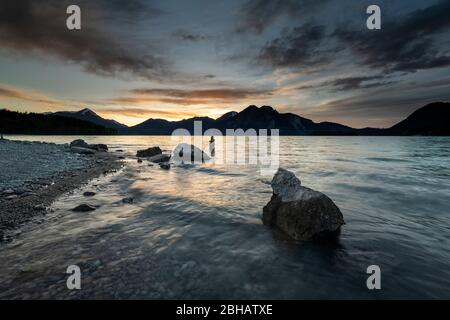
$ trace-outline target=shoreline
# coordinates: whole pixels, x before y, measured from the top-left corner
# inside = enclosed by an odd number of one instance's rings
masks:
[[[54,201],[65,193],[72,191],[87,183],[91,180],[102,175],[114,172],[121,168],[123,163],[117,155],[107,152],[96,152],[95,154],[81,156],[86,160],[81,168],[73,168],[47,176],[38,178],[33,181],[25,181],[30,189],[26,193],[20,194],[5,194],[5,189],[0,196],[0,243],[4,242],[8,242],[12,240],[10,236],[5,234],[5,232],[12,231],[17,229],[33,219],[33,218],[51,213],[49,208]],[[25,143],[21,141],[11,141],[14,143]],[[34,142],[37,144],[46,144],[44,143]],[[55,145],[61,147],[65,145]]]

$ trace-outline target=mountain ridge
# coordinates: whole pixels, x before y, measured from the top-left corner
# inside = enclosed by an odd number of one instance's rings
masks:
[[[270,106],[259,106],[251,105],[239,112],[234,111],[228,112],[216,119],[205,117],[196,117],[175,121],[151,118],[133,126],[129,127],[114,120],[104,119],[88,108],[71,112],[66,111],[47,114],[45,116],[58,116],[74,118],[96,124],[106,128],[116,130],[118,134],[125,135],[171,135],[175,129],[185,129],[194,135],[194,121],[202,121],[202,134],[209,129],[218,129],[225,135],[227,129],[241,129],[245,131],[249,129],[278,129],[281,136],[298,135],[388,135],[450,135],[450,102],[434,102],[419,108],[402,121],[389,128],[366,128],[358,129],[337,123],[326,121],[317,123],[310,119],[291,113],[281,113]]]

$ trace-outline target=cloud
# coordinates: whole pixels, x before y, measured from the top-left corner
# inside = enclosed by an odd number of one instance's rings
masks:
[[[341,78],[325,81],[317,84],[313,84],[301,86],[297,87],[298,90],[311,89],[322,88],[327,87],[331,87],[331,91],[335,92],[346,91],[352,91],[362,89],[369,89],[384,86],[395,83],[395,81],[382,81],[386,78],[380,74],[375,76],[360,76]]]
[[[119,115],[127,117],[136,118],[163,118],[174,119],[191,118],[197,116],[195,112],[171,110],[148,109],[144,108],[123,108],[119,109],[111,108],[103,108],[97,113],[107,116],[115,116]]]
[[[149,53],[147,48],[145,53],[132,45],[125,39],[120,37],[120,33],[115,33],[113,37],[109,30],[112,21],[118,22],[123,19],[129,22],[139,12],[145,12],[146,5],[142,1],[134,0],[129,1],[125,4],[121,1],[92,1],[82,0],[77,2],[82,11],[82,30],[76,31],[67,30],[65,21],[67,17],[66,11],[69,1],[45,0],[40,1],[24,0],[0,1],[0,47],[26,55],[32,55],[42,57],[53,56],[65,62],[80,64],[87,72],[108,76],[127,74],[144,79],[157,79],[163,77],[167,63],[154,52]],[[148,14],[157,14],[156,10],[148,9]],[[102,26],[98,22],[104,21],[109,24]]]
[[[209,39],[211,37],[201,34],[196,34],[189,32],[185,30],[179,30],[173,33],[174,37],[180,40],[185,41],[192,42],[196,42]]]
[[[60,103],[60,101],[51,98],[44,95],[43,94],[25,90],[24,89],[8,87],[4,86],[0,86],[0,99],[15,99],[24,101],[52,106],[56,105]]]
[[[449,31],[450,25],[450,2],[445,0],[424,9],[416,10],[405,16],[383,21],[381,30],[370,32],[366,30],[350,30],[345,27],[338,27],[332,35],[350,47],[353,53],[360,57],[364,66],[375,69],[380,69],[386,72],[414,72],[418,70],[450,66],[450,55],[437,45],[440,36],[445,37],[444,33]]]
[[[266,96],[271,95],[271,91],[264,90],[246,89],[227,88],[209,89],[194,90],[184,89],[163,89],[145,88],[143,89],[136,89],[132,90],[133,93],[141,95],[147,95],[166,96],[176,98],[210,99],[229,100],[256,97]]]
[[[252,32],[260,34],[278,18],[284,15],[293,18],[298,18],[310,12],[314,9],[319,7],[329,0],[249,0],[240,8],[241,15],[239,25],[237,29],[238,32]]]
[[[257,60],[274,67],[286,67],[307,68],[327,62],[329,58],[329,51],[321,47],[322,41],[327,38],[325,26],[307,24],[306,25],[289,29],[285,29],[280,37],[268,42],[261,50]]]
[[[450,101],[450,92],[446,89],[450,80],[449,78],[442,79],[418,83],[400,82],[392,86],[382,87],[373,92],[360,94],[342,98],[334,98],[324,102],[304,112],[303,115],[310,117],[317,121],[333,121],[356,127],[372,126],[373,127],[389,127],[403,119],[417,109],[429,103],[437,101]]]
[[[199,105],[235,104],[246,101],[252,102],[256,100],[261,100],[269,97],[273,95],[272,90],[263,90],[235,88],[198,89],[193,90],[189,89],[175,89],[171,88],[167,89],[151,88],[141,88],[128,91],[126,95],[120,96],[105,100],[99,103],[105,104],[124,105],[147,105],[150,103],[161,103],[178,105],[182,106]]]

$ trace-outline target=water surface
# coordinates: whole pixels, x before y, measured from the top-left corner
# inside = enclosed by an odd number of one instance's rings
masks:
[[[159,145],[163,149],[171,150],[175,142],[168,137],[81,137],[90,143],[106,143],[114,150],[123,149],[128,163],[120,172],[94,180],[79,190],[65,196],[53,204],[54,212],[23,228],[12,243],[0,246],[0,298],[154,298],[261,299],[359,298],[364,299],[395,298],[450,298],[450,138],[432,137],[280,137],[280,165],[296,173],[304,185],[326,193],[340,207],[346,221],[337,243],[292,243],[261,223],[262,208],[271,198],[270,177],[261,176],[258,166],[218,165],[207,164],[188,167],[174,167],[169,172],[132,158],[138,148]],[[82,268],[82,291],[69,291],[66,287],[66,267],[74,263]],[[366,267],[374,264],[380,266],[382,274],[382,290],[371,291],[366,288]],[[84,201],[100,206],[96,211],[88,213],[74,213],[68,210]],[[15,136],[14,139],[42,140],[61,143],[71,141],[76,137],[31,137]],[[81,194],[92,189],[98,194],[88,200]],[[134,204],[122,204],[123,197],[134,197]]]

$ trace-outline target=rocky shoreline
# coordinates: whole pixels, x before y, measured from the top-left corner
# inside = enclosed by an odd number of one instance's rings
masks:
[[[113,172],[121,168],[122,162],[117,155],[106,152],[94,152],[90,154],[73,154],[73,150],[67,145],[58,145],[45,143],[1,140],[0,147],[5,154],[2,163],[8,172],[1,172],[3,180],[0,192],[0,242],[9,240],[5,232],[12,229],[16,229],[37,216],[49,213],[49,207],[58,197],[79,187],[95,177]],[[35,163],[40,167],[49,167],[53,169],[33,175],[33,179],[13,179],[17,175],[14,171],[17,165],[13,162],[17,161],[13,156],[7,153],[10,149],[18,151],[26,167],[31,166]],[[51,157],[44,158],[43,154],[47,154],[52,151],[58,157],[53,162]],[[32,149],[32,153],[27,160],[25,156]],[[6,181],[8,175],[12,177],[10,181]],[[64,161],[64,166],[59,165]],[[8,167],[7,161],[11,162]]]

